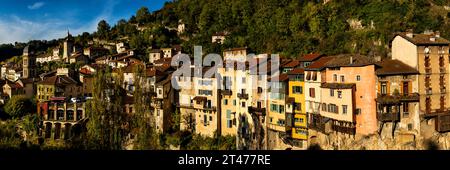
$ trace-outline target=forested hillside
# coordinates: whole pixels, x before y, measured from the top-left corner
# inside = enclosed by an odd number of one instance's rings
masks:
[[[289,57],[296,57],[307,53],[318,52],[327,54],[350,53],[358,53],[371,56],[375,55],[386,56],[389,50],[389,41],[395,32],[413,29],[417,34],[427,30],[440,31],[442,37],[450,39],[450,1],[445,0],[328,0],[325,4],[323,0],[310,1],[300,0],[176,0],[166,3],[162,9],[151,13],[145,6],[139,10],[130,18],[121,20],[116,23],[99,22],[97,31],[92,34],[84,33],[75,38],[79,44],[87,45],[87,41],[95,37],[111,41],[128,41],[131,47],[145,54],[152,48],[167,47],[176,44],[181,44],[186,53],[191,53],[194,45],[202,45],[207,52],[219,52],[226,48],[247,46],[254,53],[277,53]],[[211,44],[211,36],[219,32],[229,32],[223,45]],[[186,27],[185,32],[177,35],[176,29],[179,23],[184,23]]]

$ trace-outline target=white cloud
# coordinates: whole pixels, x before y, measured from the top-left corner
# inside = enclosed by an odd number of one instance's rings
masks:
[[[45,5],[45,3],[43,2],[35,2],[34,4],[26,6],[29,8],[27,9],[33,10],[38,9]]]
[[[0,44],[6,43],[23,42],[27,42],[30,40],[49,40],[63,38],[67,35],[67,29],[69,29],[72,35],[78,35],[84,32],[92,32],[96,31],[98,22],[103,19],[108,21],[114,18],[111,18],[114,11],[114,7],[118,4],[116,0],[108,0],[105,4],[101,13],[96,17],[90,21],[83,24],[78,24],[74,23],[76,19],[72,18],[42,19],[36,21],[32,20],[27,20],[15,15],[12,15],[4,17],[0,16]],[[73,25],[81,25],[75,27]]]

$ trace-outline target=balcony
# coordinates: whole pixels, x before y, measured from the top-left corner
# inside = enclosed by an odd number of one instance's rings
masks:
[[[441,66],[440,69],[440,73],[446,73],[446,71],[445,67]]]
[[[238,98],[243,99],[248,99],[248,94],[244,93],[238,93],[237,96]]]
[[[381,122],[394,122],[394,121],[396,122],[400,120],[400,115],[397,111],[397,113],[389,113],[377,112],[377,120]]]
[[[381,94],[379,93],[378,92],[376,101],[381,104],[396,104],[402,102],[418,102],[420,98],[420,96],[418,93],[400,94]]]
[[[425,73],[427,74],[431,74],[432,73],[432,69],[428,67],[425,69]]]
[[[440,88],[440,92],[441,94],[445,94],[446,92],[446,88]]]
[[[266,108],[262,108],[254,107],[250,106],[249,108],[248,106],[248,112],[250,113],[254,113],[258,115],[265,116],[266,114]]]
[[[208,111],[216,111],[216,107],[215,106],[211,106],[205,105],[203,106],[203,110]]]
[[[435,125],[435,130],[441,133],[445,132],[449,132],[450,130],[450,113],[445,113],[447,114],[438,114],[437,117]]]
[[[221,94],[224,95],[231,96],[232,95],[232,91],[227,89],[228,90],[221,90]]]
[[[356,127],[354,126],[346,127],[348,126],[343,126],[335,124],[331,124],[333,125],[331,126],[332,130],[337,132],[349,134],[351,135],[355,135],[356,133]]]

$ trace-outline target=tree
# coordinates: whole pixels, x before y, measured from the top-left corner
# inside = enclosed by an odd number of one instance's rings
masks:
[[[150,110],[147,102],[151,96],[145,95],[145,87],[141,86],[145,83],[144,75],[145,77],[145,66],[140,65],[136,65],[134,72],[134,95],[133,93],[134,100],[134,104],[135,112],[132,116],[132,127],[131,127],[133,134],[135,137],[135,149],[145,150],[152,149],[159,149],[158,142],[158,136],[152,127],[153,118],[151,114],[149,114]]]
[[[136,21],[140,24],[146,23],[146,22],[150,21],[151,17],[151,15],[147,7],[142,7],[137,11],[136,16]]]
[[[118,150],[123,148],[127,133],[127,115],[123,111],[123,105],[124,97],[126,94],[121,87],[122,77],[113,78],[110,67],[105,69],[97,71],[93,83],[94,86],[93,91],[93,99],[87,102],[87,115],[89,120],[87,124],[87,133],[86,147],[90,149],[97,149]]]
[[[32,101],[24,96],[25,95],[13,95],[9,101],[8,101],[4,107],[5,112],[10,116],[14,118],[18,117],[22,117],[34,111],[36,107],[33,107]]]
[[[108,40],[109,36],[110,26],[105,20],[101,20],[98,24],[97,30],[97,34],[99,37],[99,38]]]

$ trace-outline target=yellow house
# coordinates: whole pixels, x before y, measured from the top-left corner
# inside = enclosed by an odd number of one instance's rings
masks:
[[[288,73],[289,80],[288,85],[289,88],[288,93],[288,97],[286,101],[286,112],[288,119],[286,122],[288,127],[291,127],[292,131],[291,132],[291,137],[294,139],[307,140],[308,136],[306,111],[305,106],[305,100],[304,89],[305,85],[304,80],[304,68],[296,68],[289,72]]]

